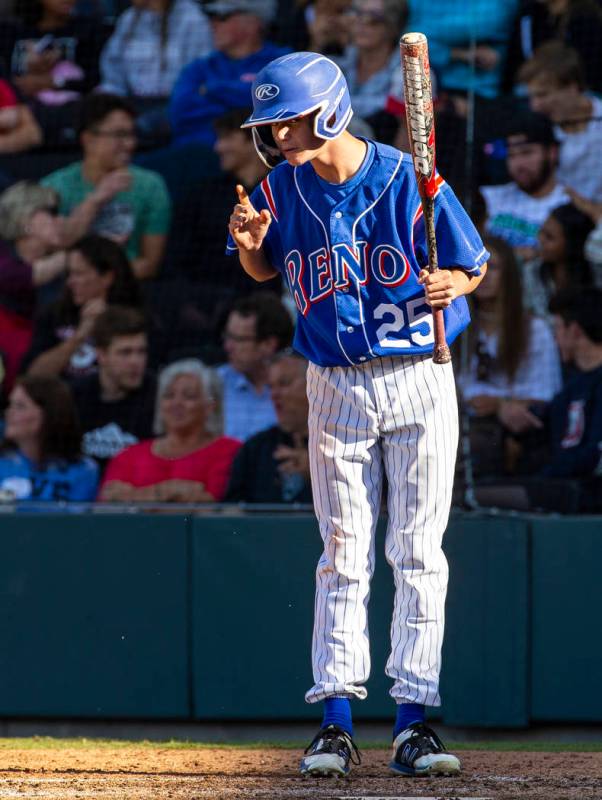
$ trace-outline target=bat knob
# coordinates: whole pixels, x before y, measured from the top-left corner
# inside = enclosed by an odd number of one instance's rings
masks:
[[[433,356],[433,362],[437,364],[443,364],[451,362],[451,354],[448,345],[438,345],[434,347]]]
[[[418,45],[426,43],[427,39],[426,35],[422,33],[418,32],[411,32],[404,34],[401,38],[401,44],[406,45]]]

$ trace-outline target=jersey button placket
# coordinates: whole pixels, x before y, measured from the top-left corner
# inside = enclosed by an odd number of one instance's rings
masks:
[[[340,325],[339,343],[346,355],[356,363],[357,355],[357,338],[361,333],[361,327],[353,323],[358,315],[356,293],[353,287],[341,287],[339,291],[335,293],[335,303],[337,307],[337,325]],[[343,211],[337,210],[331,213],[330,222],[331,243],[350,243],[352,233],[347,222],[343,218]]]
[[[330,222],[330,234],[332,243],[337,243],[346,240],[349,236],[349,232],[344,224],[339,221],[343,219],[343,211],[337,210],[331,213]],[[337,291],[345,293],[349,293],[349,287],[343,286]],[[348,333],[353,331],[348,329]]]

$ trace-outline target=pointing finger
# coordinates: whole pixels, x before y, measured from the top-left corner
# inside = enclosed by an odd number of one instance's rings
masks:
[[[239,198],[239,202],[243,205],[248,206],[252,206],[247,192],[245,188],[240,184],[236,184],[236,190]]]

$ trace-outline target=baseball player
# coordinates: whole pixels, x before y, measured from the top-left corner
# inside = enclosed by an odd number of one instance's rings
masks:
[[[438,684],[448,569],[440,544],[449,514],[458,433],[455,387],[451,364],[435,365],[431,357],[434,339],[431,308],[444,308],[448,342],[452,342],[470,321],[465,298],[482,280],[488,255],[474,227],[448,185],[440,177],[435,216],[441,270],[429,275],[421,206],[410,156],[383,144],[355,137],[346,130],[353,112],[345,79],[337,65],[323,55],[302,52],[279,57],[259,72],[253,84],[253,112],[242,127],[251,127],[258,153],[273,169],[249,197],[241,186],[229,224],[228,251],[237,254],[245,271],[260,282],[282,272],[299,311],[294,346],[308,359],[309,447],[314,504],[325,549],[317,567],[312,657],[314,684],[305,695],[308,703],[325,702],[322,726],[301,760],[302,774],[345,775],[360,755],[354,742],[350,700],[365,698],[370,666],[367,607],[374,564],[374,539],[385,475],[388,483],[386,557],[393,570],[396,590],[391,629],[391,652],[386,667],[397,706],[391,769],[405,775],[451,774],[460,771],[460,762],[424,722],[425,705],[439,706]]]

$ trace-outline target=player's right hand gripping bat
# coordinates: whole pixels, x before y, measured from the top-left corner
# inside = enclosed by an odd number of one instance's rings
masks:
[[[400,44],[401,57],[404,79],[406,116],[410,146],[423,211],[428,252],[428,267],[430,273],[438,270],[438,261],[435,231],[434,199],[437,189],[435,167],[435,133],[427,37],[421,33],[407,33],[401,37]],[[452,360],[445,336],[443,309],[433,309],[434,341],[433,362],[438,363],[446,363]]]

